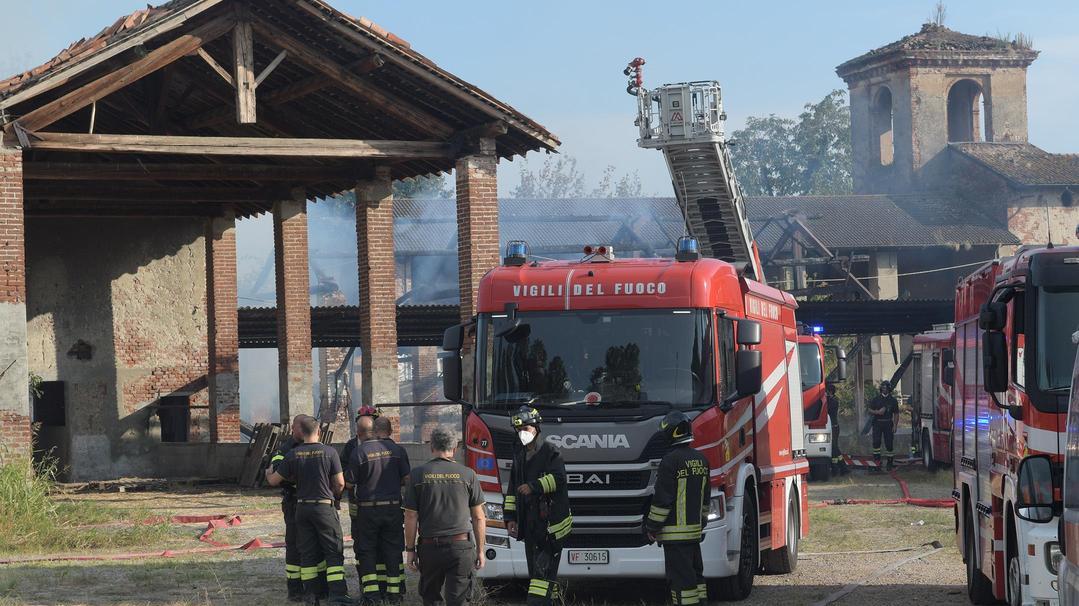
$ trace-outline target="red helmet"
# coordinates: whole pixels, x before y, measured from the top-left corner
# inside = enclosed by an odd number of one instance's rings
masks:
[[[375,418],[380,417],[380,412],[376,407],[367,405],[361,405],[356,414],[357,418],[365,416],[369,416]]]

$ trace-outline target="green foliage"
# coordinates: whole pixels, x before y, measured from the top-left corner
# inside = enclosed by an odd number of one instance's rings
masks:
[[[834,195],[852,192],[849,116],[845,90],[834,90],[817,103],[806,104],[797,121],[773,115],[747,118],[745,128],[734,132],[732,136],[736,143],[732,150],[735,172],[745,192],[751,195]]]
[[[147,513],[140,511],[126,511],[122,513],[99,504],[86,501],[62,501],[54,494],[55,462],[49,461],[33,468],[28,460],[0,466],[0,531],[0,553],[43,552],[141,545],[159,541],[171,534],[171,528],[165,523],[92,528],[85,526],[120,521],[140,521],[149,517]]]
[[[456,188],[447,183],[445,174],[438,174],[433,176],[422,176],[394,181],[393,186],[393,194],[395,198],[408,199],[445,199],[454,197]]]
[[[576,159],[566,155],[548,155],[539,170],[531,170],[526,162],[520,173],[520,182],[511,192],[511,196],[516,198],[547,199],[557,199],[585,197],[585,175],[578,168]],[[609,198],[614,197],[625,198],[641,196],[642,190],[640,179],[636,172],[617,175],[615,166],[606,166],[597,186],[588,193],[588,197],[597,198]]]

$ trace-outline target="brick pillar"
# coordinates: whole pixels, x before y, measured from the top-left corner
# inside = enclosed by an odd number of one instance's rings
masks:
[[[356,189],[356,221],[358,254],[360,329],[360,346],[363,353],[362,366],[362,405],[373,405],[399,401],[397,354],[396,309],[396,276],[394,252],[392,179],[389,167],[378,167],[372,180],[358,183]],[[384,410],[383,413],[397,417],[398,410]]]
[[[869,270],[870,275],[876,277],[871,281],[870,288],[871,292],[880,300],[894,300],[898,298],[899,289],[897,253],[877,251],[870,255]],[[872,361],[871,380],[876,384],[885,379],[889,379],[896,369],[898,365],[896,361],[899,353],[899,336],[882,336],[874,337],[871,343]],[[897,386],[896,393],[900,392]]]
[[[296,414],[313,414],[313,372],[311,339],[310,290],[306,204],[301,193],[293,199],[276,202],[273,207],[275,256],[280,409],[281,421],[287,424]]]
[[[480,139],[476,154],[460,158],[456,163],[456,198],[458,231],[459,283],[462,321],[468,321],[476,312],[475,298],[481,276],[499,263],[499,237],[497,183],[497,158],[495,154],[495,143],[493,139]]]
[[[225,216],[212,218],[208,221],[207,246],[207,303],[208,325],[208,391],[210,411],[210,442],[240,442],[240,419],[238,341],[237,274],[235,217],[230,210]]]
[[[18,150],[0,147],[0,374],[0,464],[26,459],[31,455],[31,440],[28,371],[25,265],[22,152]]]

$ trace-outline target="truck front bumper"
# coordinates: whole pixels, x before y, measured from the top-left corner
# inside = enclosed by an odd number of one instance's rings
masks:
[[[564,548],[558,573],[560,578],[584,578],[623,577],[664,578],[664,556],[662,548],[656,544],[633,548],[609,548],[599,545],[586,547]],[[509,548],[490,544],[492,538],[497,542],[504,542],[508,537],[503,529],[487,528],[488,542],[487,552],[489,556],[485,568],[478,573],[480,578],[496,580],[527,579],[529,575],[523,543],[509,538]],[[733,562],[728,559],[728,528],[725,520],[706,527],[701,545],[705,578],[716,578],[734,575],[737,571],[737,555],[732,555]],[[569,552],[578,549],[606,550],[608,554],[608,564],[569,564]]]

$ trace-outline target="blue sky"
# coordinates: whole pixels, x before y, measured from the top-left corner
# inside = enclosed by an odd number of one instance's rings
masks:
[[[606,165],[639,172],[646,194],[670,195],[670,185],[659,152],[636,148],[633,99],[625,94],[622,67],[634,55],[646,58],[645,84],[716,78],[723,85],[730,130],[741,126],[747,115],[797,115],[803,104],[844,86],[833,68],[845,60],[916,31],[932,12],[935,1],[703,2],[689,5],[690,11],[678,12],[671,3],[565,1],[475,1],[331,0],[335,6],[353,15],[363,15],[403,38],[440,65],[506,101],[553,131],[564,141],[562,152],[576,157],[591,186]],[[947,1],[947,26],[970,34],[1027,33],[1042,54],[1029,70],[1029,117],[1031,142],[1054,152],[1078,152],[1079,112],[1074,111],[1079,94],[1079,2],[1059,0],[1027,3],[998,1]],[[120,16],[146,4],[137,0],[2,0],[6,23],[0,42],[0,73],[6,75],[42,62],[76,39],[94,34]],[[516,184],[519,161],[501,165],[500,188],[504,194]],[[528,161],[541,164],[543,157],[532,153]]]

